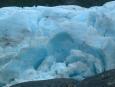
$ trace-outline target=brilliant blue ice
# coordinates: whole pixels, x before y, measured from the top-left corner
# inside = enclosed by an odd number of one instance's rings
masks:
[[[26,7],[22,8],[16,7],[5,7],[0,9],[0,84],[13,84],[25,81],[38,80],[42,80],[46,79],[66,77],[67,78],[74,78],[78,80],[81,80],[85,78],[110,69],[115,69],[115,8],[115,1],[106,4],[100,7],[83,8],[78,6],[67,6],[45,7],[41,6],[35,7]]]

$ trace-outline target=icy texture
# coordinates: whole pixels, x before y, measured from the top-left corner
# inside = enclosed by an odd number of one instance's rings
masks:
[[[31,80],[39,80],[55,78],[66,77],[71,77],[76,79],[81,80],[89,76],[97,74],[110,69],[115,69],[115,8],[115,2],[110,2],[101,7],[93,7],[88,9],[75,6],[67,6],[45,7],[40,6],[36,7],[24,7],[26,8],[11,7],[1,8],[0,11],[0,85],[4,84],[21,82]]]

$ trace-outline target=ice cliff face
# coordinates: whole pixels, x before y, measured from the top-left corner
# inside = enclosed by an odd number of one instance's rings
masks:
[[[26,8],[11,7],[1,8],[0,11],[0,83],[1,85],[10,83],[14,83],[31,80],[39,80],[55,78],[66,77],[71,77],[76,79],[81,80],[89,76],[97,74],[110,69],[115,69],[115,9],[114,11],[115,6],[115,2],[110,2],[101,7],[93,7],[88,9],[75,6],[67,6],[45,7],[40,6],[36,7],[24,7]]]

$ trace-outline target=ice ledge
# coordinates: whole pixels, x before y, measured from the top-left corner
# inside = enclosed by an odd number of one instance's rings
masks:
[[[111,69],[115,69],[115,12],[115,1],[107,3],[103,6],[99,7],[93,7],[88,9],[77,6],[67,6],[45,7],[41,6],[35,7],[26,7],[22,8],[14,7],[6,7],[0,9],[0,84],[16,83],[24,81],[33,80],[38,80],[55,78],[64,77],[71,77],[80,80],[92,75],[103,72],[103,71]]]

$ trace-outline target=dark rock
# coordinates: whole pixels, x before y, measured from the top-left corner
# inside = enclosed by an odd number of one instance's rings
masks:
[[[115,69],[113,70],[107,71],[105,72],[92,77],[86,78],[85,80],[81,81],[78,87],[115,87]]]
[[[69,4],[70,6],[70,4],[74,5],[78,5],[84,7],[88,7],[97,6],[101,6],[105,3],[110,1],[114,1],[112,0],[65,0],[65,4]]]
[[[45,80],[37,81],[33,81],[21,83],[11,86],[12,87],[115,87],[115,69],[113,70],[107,71],[97,75],[90,77],[89,77],[84,80],[80,82],[76,80],[72,79],[63,78],[57,79]]]
[[[78,81],[77,81],[73,79],[61,78],[62,79],[57,79],[45,80],[37,81],[33,81],[21,83],[11,86],[12,87],[77,87]]]
[[[50,6],[65,5],[77,5],[85,7],[99,6],[104,4],[105,3],[111,1],[115,1],[113,0],[0,0],[0,7],[9,6],[22,6],[20,7],[25,6],[32,6],[36,5],[37,7],[37,5]]]

